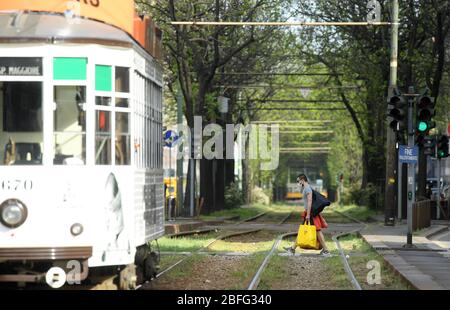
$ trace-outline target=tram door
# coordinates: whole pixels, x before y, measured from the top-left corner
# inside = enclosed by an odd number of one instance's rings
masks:
[[[43,111],[42,107],[43,99],[42,82],[0,82],[0,113],[2,116],[0,119],[0,143],[2,150],[0,153],[0,165],[42,165],[43,136]]]

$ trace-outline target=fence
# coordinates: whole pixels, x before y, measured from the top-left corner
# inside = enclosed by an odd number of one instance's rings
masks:
[[[422,200],[424,201],[415,202],[413,205],[413,210],[412,227],[413,231],[419,230],[428,227],[430,227],[431,223],[431,205],[432,201],[430,200]]]

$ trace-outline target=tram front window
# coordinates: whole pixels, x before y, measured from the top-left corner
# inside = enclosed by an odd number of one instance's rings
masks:
[[[3,148],[0,154],[0,165],[42,165],[42,159],[43,140],[42,93],[42,82],[0,82],[0,113],[2,116],[0,119],[0,144]]]
[[[54,91],[54,100],[55,104],[54,119],[54,146],[55,150],[54,165],[84,165],[86,161],[86,86],[55,86]]]

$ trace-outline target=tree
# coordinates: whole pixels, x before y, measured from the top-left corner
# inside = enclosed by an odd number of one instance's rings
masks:
[[[389,78],[389,27],[342,27],[322,30],[315,34],[312,44],[303,50],[311,59],[323,64],[332,72],[344,72],[343,78],[335,76],[334,81],[337,86],[343,84],[342,79],[349,81],[361,80],[363,85],[357,97],[350,99],[342,91],[340,95],[352,119],[363,146],[363,178],[362,187],[369,183],[375,183],[384,177],[384,160],[385,122],[387,82]],[[440,91],[440,84],[445,63],[445,38],[448,34],[450,23],[445,17],[449,12],[449,1],[407,1],[402,3],[400,15],[401,19],[399,44],[400,56],[399,85],[405,88],[410,85],[426,85],[432,90],[432,94],[437,97]],[[308,1],[300,3],[298,8],[299,14],[311,19],[326,21],[364,21],[367,15],[366,0],[348,0],[336,2],[320,1]],[[382,21],[390,21],[388,1],[380,1],[382,8]],[[355,115],[354,111],[362,108],[363,114]]]
[[[166,50],[166,62],[172,76],[169,80],[169,87],[174,93],[179,88],[173,84],[178,85],[183,95],[185,106],[185,114],[188,126],[192,128],[194,124],[194,115],[203,116],[203,126],[210,122],[216,122],[214,97],[219,93],[216,87],[220,81],[216,78],[220,69],[224,69],[226,65],[244,55],[245,51],[253,46],[263,50],[268,39],[282,33],[274,28],[257,29],[253,27],[247,28],[225,27],[184,27],[172,26],[169,22],[184,20],[204,20],[217,21],[236,20],[247,21],[280,19],[285,5],[291,1],[285,0],[272,1],[266,0],[237,0],[227,1],[211,0],[199,2],[166,0],[162,1],[155,1],[137,0],[136,3],[142,12],[149,12],[161,26],[165,35],[163,43]],[[213,187],[215,177],[213,169],[214,164],[220,162],[202,159],[200,163],[201,181],[200,187],[201,195],[204,199],[206,212],[223,207],[223,192],[215,193],[216,189],[224,188],[220,185]],[[248,70],[253,68],[255,62],[242,62],[241,70]],[[186,197],[189,197],[189,184],[187,184]]]

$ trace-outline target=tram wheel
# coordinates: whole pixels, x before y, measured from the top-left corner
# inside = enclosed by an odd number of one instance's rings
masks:
[[[147,257],[146,261],[145,259],[144,271],[144,275],[147,280],[151,280],[152,278],[156,278],[158,267],[158,257],[156,253],[155,252],[151,252]]]

